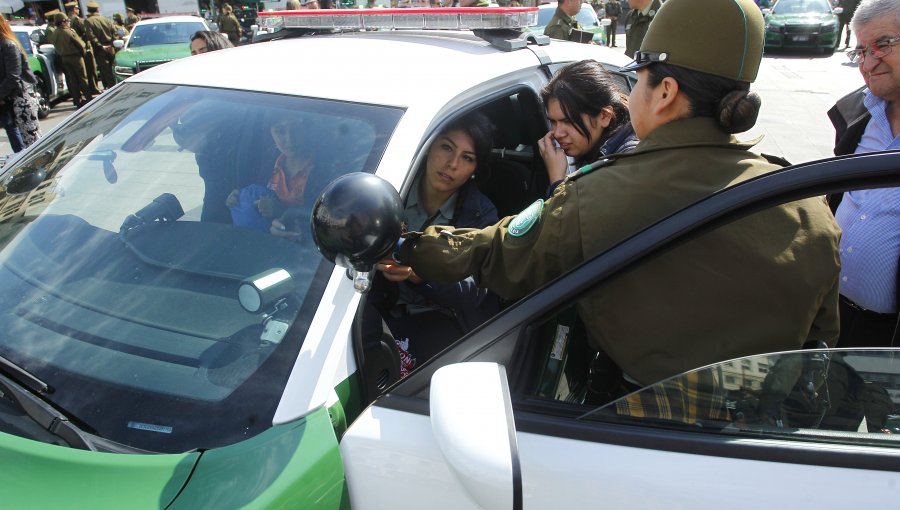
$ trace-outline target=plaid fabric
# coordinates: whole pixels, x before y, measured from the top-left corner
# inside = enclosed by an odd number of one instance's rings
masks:
[[[729,413],[725,407],[724,390],[720,385],[716,374],[706,369],[677,377],[625,397],[616,402],[616,411],[618,415],[678,422],[688,424],[694,424],[701,420],[723,420],[730,421]]]

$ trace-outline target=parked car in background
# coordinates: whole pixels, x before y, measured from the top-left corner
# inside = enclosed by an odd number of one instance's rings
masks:
[[[593,7],[588,3],[583,3],[579,12],[575,17],[582,26],[584,31],[593,33],[592,43],[606,45],[606,34],[605,28],[611,21],[607,19],[600,20],[597,14]],[[540,4],[538,7],[538,17],[537,26],[531,27],[530,31],[543,34],[545,28],[556,11],[558,3],[555,2]]]
[[[839,21],[837,15],[842,12],[842,8],[833,8],[828,0],[779,0],[770,8],[761,9],[765,19],[765,49],[801,48],[817,50],[828,55],[833,54],[839,29]]]
[[[37,79],[37,84],[35,89],[39,96],[39,102],[38,115],[40,119],[46,118],[50,111],[52,104],[60,100],[67,95],[68,91],[62,71],[61,66],[57,67],[57,58],[55,50],[52,44],[40,44],[44,34],[44,29],[37,26],[12,25],[12,29],[25,51],[30,69]]]
[[[190,38],[197,30],[212,30],[206,19],[195,16],[167,16],[140,21],[136,24],[125,41],[114,41],[114,45],[118,50],[115,59],[115,73],[118,82],[147,69],[177,59],[190,56]]]

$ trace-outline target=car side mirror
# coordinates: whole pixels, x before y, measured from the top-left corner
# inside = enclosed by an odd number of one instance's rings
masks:
[[[314,204],[311,216],[313,239],[320,253],[329,261],[354,271],[354,287],[361,292],[366,292],[369,287],[368,275],[377,263],[391,252],[402,234],[402,200],[393,185],[373,174],[354,172],[339,177],[327,185]]]
[[[121,27],[118,27],[116,30],[116,35],[119,37],[123,37],[127,35],[127,33],[125,29]]]
[[[44,37],[45,33],[43,29],[32,31],[29,37],[32,41],[39,44]]]
[[[218,32],[219,30],[218,24],[213,22],[214,23],[209,23],[209,30],[214,32]]]
[[[124,41],[116,39],[117,40],[113,40],[113,45],[116,49],[120,49],[124,48]]]
[[[14,195],[18,195],[28,193],[36,189],[46,179],[47,174],[44,168],[24,167],[19,169],[15,170],[13,174],[9,176],[3,186],[7,194]]]
[[[516,433],[506,372],[503,366],[495,363],[467,362],[444,366],[437,370],[432,377],[430,388],[430,416],[434,437],[447,463],[468,494],[480,508],[488,510],[508,510],[514,508],[514,501],[522,501],[522,486]]]

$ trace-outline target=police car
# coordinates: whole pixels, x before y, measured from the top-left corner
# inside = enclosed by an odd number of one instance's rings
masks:
[[[394,339],[363,329],[364,277],[321,257],[308,224],[317,195],[342,180],[372,179],[355,196],[406,195],[431,141],[445,124],[477,109],[497,124],[492,180],[483,188],[503,215],[514,214],[546,192],[547,175],[534,144],[549,129],[537,92],[557,68],[578,59],[598,58],[628,91],[634,77],[620,71],[625,56],[606,48],[521,35],[516,27],[534,23],[534,8],[274,12],[266,23],[274,40],[172,61],[123,81],[10,160],[0,177],[3,244],[0,253],[0,453],[4,504],[11,508],[434,508],[755,507],[771,502],[805,508],[873,505],[891,501],[900,482],[900,439],[881,432],[882,418],[896,413],[900,375],[891,350],[843,351],[815,349],[730,360],[645,388],[634,395],[602,405],[587,403],[598,368],[570,308],[581,294],[719,226],[778,203],[845,189],[899,185],[900,165],[896,154],[876,154],[791,167],[723,191],[661,221],[515,303],[401,380]],[[304,210],[284,235],[273,235],[269,225],[234,225],[234,209],[252,206],[253,193],[230,210],[223,203],[234,189],[263,190],[278,158],[271,127],[288,121],[314,165]],[[627,414],[629,399],[675,392],[700,374],[723,382],[715,395],[682,394],[719,403],[718,416],[691,416],[660,403]],[[802,367],[775,398],[769,374]],[[379,238],[375,210],[366,219],[360,238]]]
[[[57,65],[58,58],[52,44],[39,44],[44,37],[44,28],[35,26],[23,25],[11,25],[12,30],[25,52],[29,66],[37,81],[34,88],[38,96],[38,117],[42,119],[48,116],[52,105],[65,97],[68,93],[61,67]]]

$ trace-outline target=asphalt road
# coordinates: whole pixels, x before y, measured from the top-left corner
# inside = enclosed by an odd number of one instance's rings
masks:
[[[832,153],[834,132],[826,113],[838,98],[863,85],[863,81],[856,65],[851,64],[841,50],[830,56],[805,52],[783,52],[765,55],[757,80],[752,87],[762,98],[763,103],[757,125],[749,131],[738,135],[739,139],[747,140],[762,135],[762,141],[755,147],[755,151],[780,156],[793,163],[797,163],[830,157]],[[41,122],[42,129],[45,133],[67,118],[74,110],[71,102],[67,101],[55,105],[48,118]],[[10,154],[10,147],[4,134],[0,133],[0,154]],[[617,44],[624,51],[625,36],[621,34],[617,36]]]

